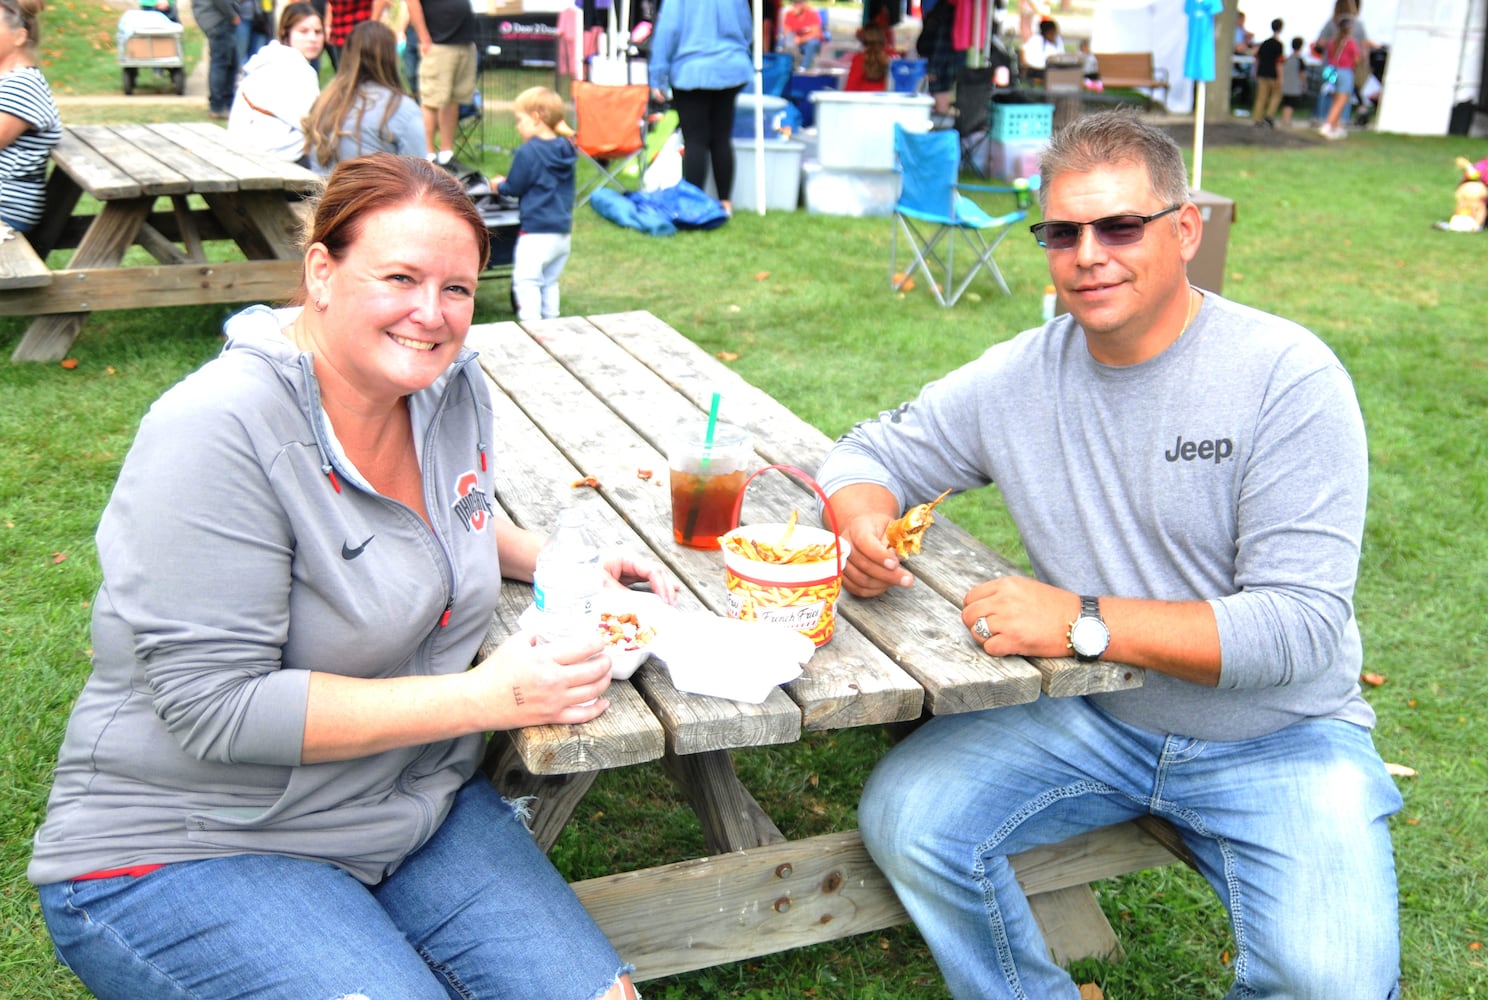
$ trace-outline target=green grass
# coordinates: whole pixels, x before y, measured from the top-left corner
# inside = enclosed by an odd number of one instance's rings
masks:
[[[1400,881],[1405,997],[1416,1000],[1488,997],[1482,943],[1488,935],[1488,817],[1481,802],[1488,775],[1480,749],[1488,705],[1488,532],[1488,346],[1475,274],[1482,261],[1484,238],[1434,232],[1429,224],[1451,212],[1455,155],[1482,156],[1471,141],[1366,134],[1296,150],[1208,147],[1205,186],[1236,200],[1224,293],[1309,325],[1339,353],[1355,380],[1371,438],[1371,497],[1357,605],[1370,670],[1387,678],[1367,695],[1380,717],[1375,738],[1384,757],[1420,772],[1400,782],[1406,806],[1392,824]],[[0,593],[0,645],[6,680],[0,696],[0,1000],[87,996],[53,960],[24,869],[68,709],[88,670],[88,604],[99,579],[91,534],[138,420],[159,392],[216,352],[223,307],[96,313],[73,349],[78,367],[0,365]],[[577,315],[646,308],[711,351],[737,355],[732,367],[831,435],[907,396],[928,380],[1037,321],[1045,270],[1030,237],[1015,232],[996,255],[1014,293],[1005,299],[991,286],[946,312],[922,290],[900,297],[887,291],[889,221],[783,213],[738,216],[720,231],[653,240],[609,225],[583,209],[563,285],[565,312]],[[1081,962],[1074,971],[1120,1000],[1176,997],[1218,1000],[1227,990],[1232,947],[1221,907],[1198,877],[1171,866],[1099,884],[1098,894],[1129,955],[1122,964]],[[935,998],[947,995],[917,934],[902,928],[647,984],[647,998]],[[568,877],[581,878],[704,853],[699,827],[658,766],[602,775],[552,853]],[[797,744],[738,754],[742,778],[791,838],[853,826],[856,793],[887,742],[876,729],[811,735]],[[950,501],[950,515],[1002,551],[1021,559],[1015,535],[993,493]],[[504,289],[488,285],[480,294],[478,320],[509,319]],[[25,321],[0,319],[0,349],[9,356]],[[63,33],[54,15],[68,0],[48,8],[49,43]]]

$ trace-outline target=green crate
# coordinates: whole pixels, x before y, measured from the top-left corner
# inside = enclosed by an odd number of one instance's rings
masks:
[[[997,103],[992,105],[993,112],[992,117],[991,138],[1002,141],[1048,138],[1052,135],[1054,104],[1009,104]]]

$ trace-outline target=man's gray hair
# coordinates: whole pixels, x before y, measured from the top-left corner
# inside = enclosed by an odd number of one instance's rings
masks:
[[[1080,116],[1056,133],[1048,146],[1040,155],[1040,179],[1039,198],[1041,210],[1046,211],[1051,181],[1063,173],[1074,172],[1085,173],[1112,165],[1137,163],[1145,166],[1151,182],[1151,189],[1164,206],[1184,203],[1189,200],[1187,176],[1180,147],[1167,133],[1143,121],[1135,109],[1119,108]]]

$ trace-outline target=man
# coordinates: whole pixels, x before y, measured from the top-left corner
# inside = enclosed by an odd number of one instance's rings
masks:
[[[340,57],[353,29],[359,24],[368,20],[380,20],[389,0],[332,0],[328,6],[328,21],[325,25],[326,31],[326,46],[333,68],[339,69]]]
[[[806,71],[811,69],[824,41],[824,35],[821,15],[804,0],[795,0],[781,17],[780,46],[783,51],[794,51],[799,58],[795,70]]]
[[[1256,92],[1252,112],[1257,127],[1274,128],[1274,117],[1282,99],[1281,82],[1282,66],[1285,60],[1285,49],[1282,37],[1284,22],[1280,18],[1270,21],[1272,35],[1259,45],[1256,54]]]
[[[917,399],[844,435],[818,473],[852,547],[845,583],[856,596],[873,596],[914,581],[885,544],[885,527],[904,508],[941,492],[999,485],[1037,578],[1001,578],[975,585],[964,598],[967,632],[988,654],[1103,659],[1148,668],[1142,688],[933,718],[888,754],[869,779],[858,814],[865,843],[923,933],[955,997],[1074,1000],[1077,988],[1050,959],[1006,856],[1150,812],[1174,823],[1228,909],[1234,931],[1237,997],[1394,998],[1398,974],[1397,896],[1387,819],[1402,803],[1369,738],[1374,717],[1357,684],[1363,655],[1352,606],[1368,482],[1364,427],[1349,378],[1331,351],[1302,327],[1189,286],[1186,269],[1202,237],[1178,145],[1127,110],[1080,117],[1041,153],[1041,223],[1033,226],[1068,314],[1018,336],[924,389]]]
[[[477,68],[476,25],[470,0],[407,0],[410,22],[419,39],[420,59],[418,89],[428,148],[439,164],[447,166],[453,158],[453,145],[461,103],[470,99],[475,92]]]
[[[196,0],[192,7],[192,12],[198,27],[206,37],[209,49],[208,92],[208,106],[210,118],[227,119],[234,96],[236,65],[235,31],[238,20],[236,0]]]

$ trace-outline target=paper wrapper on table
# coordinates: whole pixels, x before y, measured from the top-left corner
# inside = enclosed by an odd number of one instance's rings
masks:
[[[632,648],[613,643],[605,649],[611,660],[611,679],[626,680],[651,656],[655,655],[659,640],[675,628],[681,617],[680,613],[653,594],[622,589],[606,588],[597,599],[599,616],[634,614],[638,623],[650,631],[651,641],[637,644]],[[518,616],[518,628],[544,642],[551,640],[544,634],[547,623],[535,605],[531,605]]]
[[[652,645],[652,654],[666,665],[674,686],[681,691],[757,704],[765,701],[773,688],[797,678],[815,650],[811,641],[797,632],[764,622],[735,620],[710,614],[680,614],[664,635],[659,635]]]

